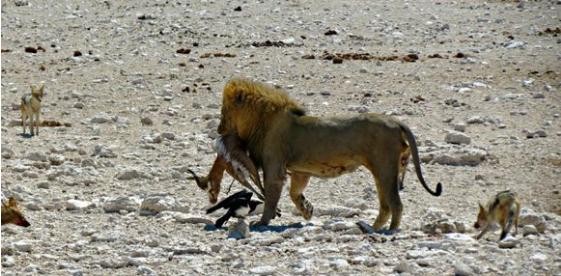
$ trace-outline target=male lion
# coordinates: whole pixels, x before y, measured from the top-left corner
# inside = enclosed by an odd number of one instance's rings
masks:
[[[390,232],[396,231],[399,226],[403,207],[399,195],[399,177],[402,164],[411,151],[418,179],[426,190],[434,196],[439,196],[443,188],[439,182],[433,192],[427,186],[422,176],[417,147],[414,136],[408,127],[394,118],[378,114],[363,114],[353,117],[334,117],[322,118],[307,116],[298,104],[289,98],[285,92],[264,84],[243,79],[232,79],[225,86],[223,93],[223,103],[218,131],[220,135],[237,135],[245,144],[251,159],[257,167],[262,168],[264,173],[265,210],[258,224],[267,225],[273,217],[281,194],[285,176],[289,170],[291,179],[290,197],[305,219],[310,219],[313,213],[313,207],[303,194],[310,177],[335,177],[355,170],[362,165],[369,169],[374,176],[379,196],[380,212],[373,226],[378,232],[391,216]]]

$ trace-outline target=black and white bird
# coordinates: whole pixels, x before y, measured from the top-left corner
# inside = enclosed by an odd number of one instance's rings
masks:
[[[255,214],[262,213],[264,205],[263,202],[255,200],[251,200],[253,193],[246,190],[242,190],[227,197],[208,209],[207,209],[206,213],[209,214],[217,210],[222,208],[227,210],[226,214],[216,220],[215,225],[217,228],[221,228],[231,217],[242,218]]]

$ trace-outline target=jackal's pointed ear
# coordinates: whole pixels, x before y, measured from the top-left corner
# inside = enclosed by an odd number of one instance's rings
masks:
[[[484,208],[482,204],[481,203],[477,203],[479,204],[479,207],[480,211],[484,211]]]
[[[8,200],[8,207],[17,207],[17,202],[15,198],[14,197],[10,197]]]
[[[36,88],[34,85],[30,85],[30,89],[33,91],[37,89]]]
[[[40,84],[42,85],[38,88],[39,92],[40,90],[42,94],[44,90],[44,84]]]

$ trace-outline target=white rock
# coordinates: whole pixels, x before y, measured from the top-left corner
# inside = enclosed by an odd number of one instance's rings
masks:
[[[125,258],[120,257],[116,257],[114,258],[110,258],[103,260],[99,263],[102,266],[100,267],[114,269],[122,268],[126,266],[127,266],[128,262]]]
[[[74,276],[83,276],[83,272],[79,269],[71,269],[67,270],[69,274],[69,275]]]
[[[505,46],[507,49],[522,48],[524,47],[525,43],[521,41],[512,41],[508,42]]]
[[[277,268],[275,266],[271,266],[265,265],[267,266],[260,266],[252,268],[249,271],[254,274],[261,275],[270,275],[274,274]]]
[[[542,253],[537,253],[529,257],[531,258],[529,259],[538,264],[542,264],[548,259],[547,255],[546,255]]]
[[[471,138],[462,132],[450,131],[445,137],[445,142],[452,144],[470,144],[471,140]]]
[[[63,164],[65,162],[65,158],[64,155],[56,154],[52,154],[54,155],[50,155],[48,159],[49,159],[50,164],[53,165],[57,166]]]
[[[152,144],[158,144],[162,142],[163,141],[162,136],[160,133],[152,133],[154,134],[143,136],[141,140],[141,141],[145,143]]]
[[[350,266],[347,260],[339,258],[335,259],[330,261],[330,266],[335,268],[337,271],[341,271]]]
[[[473,116],[467,119],[466,122],[469,124],[481,124],[485,122],[485,119],[480,116],[476,115],[474,116]]]
[[[141,265],[137,267],[137,274],[142,275],[154,276],[158,274],[157,273],[149,267],[142,265]]]
[[[113,212],[118,212],[122,210],[123,210],[130,212],[137,211],[140,205],[140,201],[136,198],[130,197],[117,197],[119,198],[109,200],[104,203],[103,207],[104,211],[108,213]]]
[[[107,145],[97,144],[99,145],[95,145],[94,150],[93,156],[97,156],[105,158],[115,158],[118,156],[113,152],[112,147],[106,146]]]
[[[459,88],[458,91],[460,93],[465,93],[470,91],[473,89],[466,87],[461,87],[463,88]]]
[[[11,256],[7,256],[3,255],[2,258],[2,267],[13,267],[15,264],[15,258]]]
[[[314,209],[314,215],[321,216],[341,217],[348,218],[352,217],[357,216],[361,213],[358,209],[344,207],[336,206],[329,208],[325,209],[320,207]]]
[[[467,276],[472,275],[474,274],[472,268],[462,262],[459,261],[454,264],[454,275],[457,276]]]
[[[465,132],[466,128],[466,124],[463,122],[459,122],[454,124],[453,125],[454,130],[461,132]]]
[[[324,229],[328,229],[334,231],[341,231],[349,229],[354,229],[356,228],[356,224],[354,222],[348,221],[350,222],[342,221],[327,221],[324,225]]]
[[[15,249],[16,250],[20,252],[31,252],[32,250],[32,242],[27,240],[21,240],[14,242],[13,245]]]
[[[519,244],[519,240],[513,237],[509,236],[506,237],[506,238],[498,242],[498,244],[499,248],[508,249],[514,248]]]
[[[179,223],[201,224],[212,224],[215,223],[206,218],[198,217],[194,217],[188,214],[183,213],[179,212],[175,212],[174,217],[175,221]]]
[[[456,233],[450,233],[444,235],[444,239],[451,240],[461,243],[470,243],[474,242],[474,238],[471,236],[466,234]]]
[[[477,148],[466,147],[462,148],[437,149],[433,151],[420,154],[422,162],[435,163],[444,165],[459,166],[476,166],[485,160],[486,160],[489,155],[487,151]]]
[[[163,196],[161,195],[155,195],[145,198],[142,202],[140,208],[140,215],[154,215],[163,211],[174,210],[178,205],[175,199],[168,195]]]
[[[95,207],[95,204],[91,202],[79,200],[71,199],[66,202],[66,210],[70,210],[68,211],[75,210],[82,210],[90,208]]]

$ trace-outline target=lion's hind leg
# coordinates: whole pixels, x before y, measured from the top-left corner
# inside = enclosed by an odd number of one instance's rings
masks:
[[[380,210],[378,216],[375,221],[373,226],[376,231],[380,231],[385,224],[389,219],[391,213],[391,221],[389,230],[394,231],[398,230],[401,219],[403,207],[400,199],[399,192],[398,178],[399,176],[398,158],[394,161],[390,160],[390,158],[386,158],[383,162],[388,162],[386,166],[383,166],[380,161],[377,167],[386,169],[382,170],[378,170],[373,166],[368,166],[368,167],[374,176],[378,193],[380,205]]]
[[[307,200],[303,194],[303,192],[307,185],[309,181],[310,177],[309,175],[301,174],[293,172],[291,176],[290,196],[293,202],[302,215],[306,220],[310,220],[313,214],[313,205]]]

